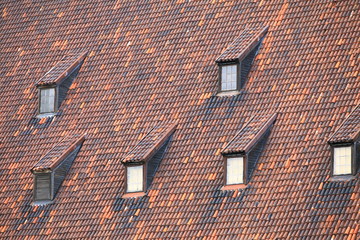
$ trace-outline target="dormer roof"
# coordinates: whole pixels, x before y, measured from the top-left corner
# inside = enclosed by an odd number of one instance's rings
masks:
[[[277,113],[267,114],[257,115],[253,116],[235,136],[223,149],[221,152],[223,155],[230,154],[235,154],[239,153],[243,154],[248,153],[264,134],[274,122],[276,119]]]
[[[157,151],[175,131],[177,123],[172,123],[168,122],[166,123],[162,123],[152,128],[136,145],[121,161],[125,164],[130,163],[143,163],[150,159]]]
[[[262,39],[268,30],[268,26],[262,26],[258,27],[254,27],[245,29],[240,35],[240,36],[233,41],[229,46],[216,60],[217,63],[227,62],[240,61],[246,57],[251,50],[253,50],[255,46],[259,44],[261,39]]]
[[[85,58],[88,52],[84,51],[83,52],[70,54],[65,56],[39,80],[36,84],[36,86],[56,85],[60,83],[72,73],[82,62]]]
[[[348,116],[345,120],[330,138],[329,138],[328,142],[331,144],[342,143],[347,143],[356,141],[359,137],[360,133],[360,104],[354,108],[354,109]]]
[[[80,145],[84,142],[85,138],[85,135],[78,134],[74,134],[74,135],[67,136],[63,138],[60,142],[54,145],[52,149],[49,150],[31,170],[33,172],[40,172],[51,171],[55,169],[66,157]]]

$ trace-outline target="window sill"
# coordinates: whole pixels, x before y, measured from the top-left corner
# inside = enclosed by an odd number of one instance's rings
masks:
[[[39,114],[35,117],[39,119],[52,117],[56,115],[56,113],[43,113]]]
[[[235,185],[226,185],[221,188],[222,191],[229,190],[233,190],[244,189],[248,186],[245,184],[237,184]]]
[[[236,90],[232,90],[234,91],[223,91],[216,94],[216,96],[221,97],[232,96],[239,95],[240,93],[240,91]]]
[[[339,175],[337,176],[333,176],[328,179],[329,182],[347,182],[352,180],[356,178],[355,176],[351,175]]]
[[[146,195],[145,192],[132,192],[130,193],[124,193],[126,194],[122,195],[122,198],[134,198],[141,197]]]
[[[35,206],[42,206],[46,205],[53,204],[53,201],[49,200],[38,200],[36,201],[35,201],[30,205]]]

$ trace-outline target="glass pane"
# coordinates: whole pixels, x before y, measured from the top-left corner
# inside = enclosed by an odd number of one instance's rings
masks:
[[[136,192],[143,191],[143,166],[141,165],[142,166],[137,166],[127,167],[127,192]]]
[[[351,158],[352,160],[351,153],[351,146],[346,146],[348,147],[335,147],[334,150],[334,170],[333,168],[334,175],[338,175],[351,174]]]
[[[243,183],[243,171],[244,173],[243,164],[243,157],[239,157],[235,158],[228,158],[227,161],[227,170],[226,183],[229,184],[239,184]]]
[[[35,176],[36,182],[36,200],[49,200],[50,198],[50,181],[51,175],[49,174],[40,174]]]
[[[237,65],[228,65],[226,66],[222,66],[221,83],[221,88],[223,91],[226,90],[236,90],[237,86]]]
[[[55,88],[49,88],[45,89],[41,89],[40,92],[40,113],[47,113],[54,112],[55,94]]]

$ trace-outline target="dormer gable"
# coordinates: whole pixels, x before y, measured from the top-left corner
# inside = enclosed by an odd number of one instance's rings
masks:
[[[263,38],[268,31],[268,27],[260,26],[262,27],[258,27],[248,28],[243,31],[238,38],[235,39],[230,45],[215,61],[219,67],[219,88],[218,92],[234,92],[238,91],[244,87],[246,80],[247,76],[250,71],[252,63],[255,57]]]
[[[264,114],[253,116],[233,138],[229,142],[222,150],[221,153],[224,157],[225,175],[225,185],[233,185],[236,187],[239,185],[246,185],[250,180],[258,159],[269,135],[271,128],[275,121],[277,114],[274,114]]]
[[[67,93],[83,62],[88,52],[82,52],[80,53],[75,53],[67,55],[64,57],[52,68],[36,83],[36,87],[38,88],[39,94],[38,93],[39,98],[38,117],[45,117],[54,115],[58,110],[62,102],[65,98]]]
[[[360,165],[360,105],[357,105],[340,126],[329,139],[328,142],[331,147],[331,176],[350,176],[356,174]]]
[[[124,198],[129,197],[143,196],[150,186],[159,165],[166,150],[168,144],[176,128],[177,124],[167,122],[159,124],[150,130],[126,155],[121,161],[124,165],[126,170],[125,192],[128,194],[123,195]]]
[[[51,203],[59,189],[80,149],[85,139],[85,135],[73,134],[75,135],[66,136],[41,158],[39,162],[35,164],[31,171],[34,176],[34,205],[42,205],[46,204]]]

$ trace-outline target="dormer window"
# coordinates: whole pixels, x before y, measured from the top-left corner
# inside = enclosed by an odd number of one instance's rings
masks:
[[[350,146],[345,146],[343,147],[334,147],[334,155],[333,174],[336,175],[343,175],[352,174],[352,147]]]
[[[59,62],[39,80],[36,84],[39,91],[39,97],[38,118],[46,117],[54,115],[56,113],[62,102],[65,98],[67,93],[83,62],[86,56],[86,52],[78,54],[74,54],[66,56]]]
[[[144,190],[144,167],[143,165],[140,165],[136,166],[130,166],[126,167],[127,175],[127,187],[126,192],[130,193],[131,192],[143,192]]]
[[[35,191],[34,192],[34,200],[37,201],[49,201],[53,199],[52,195],[53,192],[52,187],[53,185],[52,180],[51,173],[37,173],[35,174],[34,175],[34,181],[35,179],[34,187]]]
[[[267,27],[259,27],[255,28],[249,28],[243,31],[239,37],[232,42],[228,48],[215,60],[219,67],[219,92],[227,92],[225,95],[238,92],[240,90],[245,86],[247,76],[250,71],[252,63],[259,49],[262,40],[266,33],[268,29]]]
[[[260,155],[265,145],[272,126],[276,119],[277,114],[264,114],[252,117],[224,148],[221,152],[224,158],[225,174],[224,178],[225,182],[222,190],[230,190],[240,188],[244,188],[250,181]]]
[[[360,104],[354,108],[354,109],[347,117],[345,120],[335,132],[329,139],[328,142],[332,150],[331,165],[331,172],[334,177],[333,180],[340,180],[344,179],[346,180],[348,176],[356,175],[360,162],[360,125],[358,124],[360,117]]]
[[[64,138],[42,157],[38,163],[31,169],[34,177],[34,189],[33,193],[34,197],[34,205],[43,205],[48,204],[52,202],[66,175],[78,153],[84,140],[85,140],[85,136],[76,134]]]
[[[159,166],[172,135],[176,128],[176,124],[167,123],[163,123],[151,129],[136,145],[121,161],[125,168],[125,193],[122,198],[140,197],[145,195],[147,190],[151,185],[157,169]]]
[[[238,82],[238,69],[239,65],[237,64],[229,64],[227,65],[221,65],[221,91],[226,91],[237,90]]]
[[[40,97],[39,102],[40,100],[39,109],[39,113],[42,114],[47,113],[51,113],[55,112],[56,106],[56,92],[54,87],[50,88],[41,88],[39,89],[40,93]]]
[[[245,177],[244,170],[244,157],[240,156],[236,157],[230,157],[226,158],[226,185],[241,184],[245,183],[244,182],[244,175]]]

